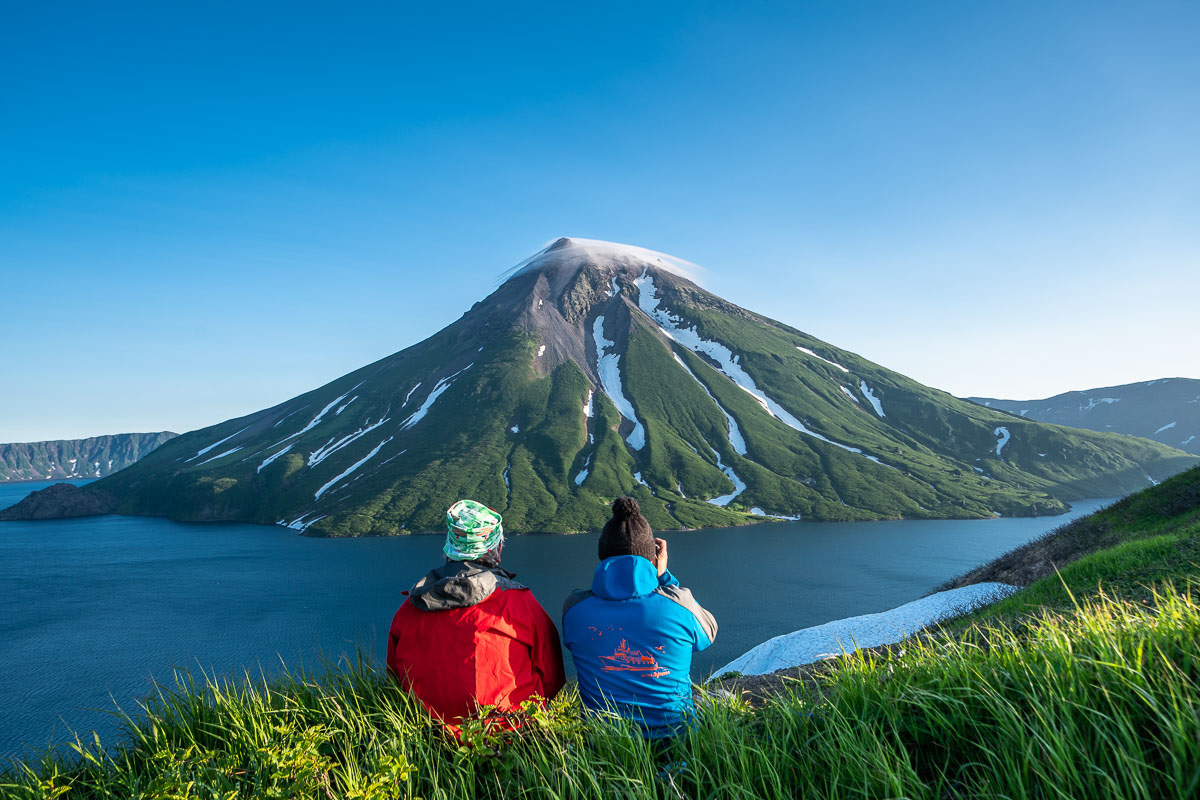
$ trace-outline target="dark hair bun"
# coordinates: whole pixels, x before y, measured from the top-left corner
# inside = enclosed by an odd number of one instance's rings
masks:
[[[640,508],[635,498],[625,496],[617,498],[613,503],[612,508],[613,518],[618,521],[622,521],[640,515]]]

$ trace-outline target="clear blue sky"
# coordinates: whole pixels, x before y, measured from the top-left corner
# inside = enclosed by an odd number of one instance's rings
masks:
[[[190,430],[274,404],[433,334],[489,292],[505,269],[560,234],[621,241],[668,252],[707,267],[707,289],[949,392],[1021,398],[1158,377],[1200,375],[1200,3],[1075,2],[546,4],[88,3],[7,3],[0,44],[0,441],[66,438],[133,430]]]

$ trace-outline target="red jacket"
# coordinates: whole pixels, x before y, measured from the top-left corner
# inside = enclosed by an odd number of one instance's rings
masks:
[[[415,585],[395,615],[388,635],[387,666],[400,685],[414,694],[430,712],[457,733],[456,723],[482,705],[494,705],[503,711],[511,710],[532,697],[553,698],[565,683],[559,636],[553,622],[528,589],[515,581],[510,573],[475,562],[451,562],[427,574]]]

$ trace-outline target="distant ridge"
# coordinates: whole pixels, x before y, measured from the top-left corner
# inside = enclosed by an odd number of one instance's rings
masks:
[[[32,481],[77,478],[98,478],[105,477],[129,466],[164,443],[179,435],[168,431],[151,433],[128,433],[93,437],[80,439],[0,444],[0,481]]]
[[[1096,431],[1112,432],[1144,437],[1200,456],[1200,380],[1184,378],[1165,378],[1143,382],[1062,393],[1049,398],[1023,401],[980,397],[967,398],[973,402],[1012,413],[1027,419]]]
[[[1067,499],[1124,495],[1197,463],[1196,457],[1152,441],[1046,425],[968,403],[709,293],[691,280],[699,268],[664,253],[611,242],[562,237],[516,266],[500,286],[456,321],[427,339],[281,404],[173,439],[131,467],[90,485],[23,502],[3,513],[10,519],[108,511],[194,521],[239,521],[282,525],[310,535],[346,536],[435,530],[443,524],[445,508],[462,496],[482,501],[502,512],[509,533],[594,531],[603,525],[615,495],[632,494],[656,530],[736,525],[782,517],[821,520],[960,518],[1061,513]]]

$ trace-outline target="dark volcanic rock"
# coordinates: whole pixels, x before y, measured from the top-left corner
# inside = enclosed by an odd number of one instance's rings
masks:
[[[116,497],[107,491],[80,487],[67,483],[59,483],[33,493],[16,504],[0,511],[0,521],[33,520],[91,516],[112,513],[117,503]]]

